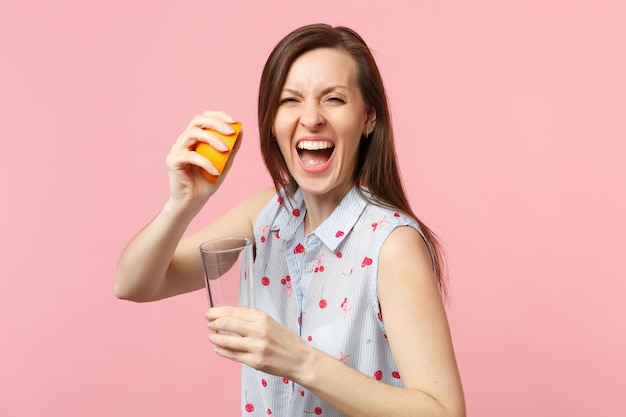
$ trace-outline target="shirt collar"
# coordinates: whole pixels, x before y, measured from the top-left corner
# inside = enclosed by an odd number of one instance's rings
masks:
[[[292,198],[288,198],[284,189],[279,190],[278,197],[280,204],[279,212],[273,227],[272,226],[272,231],[280,231],[280,235],[282,239],[288,240],[292,238],[296,231],[303,223],[306,212],[306,208],[301,191],[298,187]]]
[[[368,203],[367,198],[369,195],[363,186],[360,193],[356,186],[353,186],[328,218],[311,233],[317,237],[331,250],[335,250],[339,245],[349,234],[366,207]],[[299,188],[291,199],[286,198],[282,189],[279,194],[283,201],[283,208],[280,212],[277,219],[276,225],[280,230],[281,238],[288,240],[293,236],[298,228],[302,227],[306,211],[302,194]]]

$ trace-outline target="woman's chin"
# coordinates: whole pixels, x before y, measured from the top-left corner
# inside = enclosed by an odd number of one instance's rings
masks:
[[[308,175],[304,177],[296,178],[299,187],[303,193],[320,197],[331,197],[329,196],[343,197],[352,186],[352,181],[344,179],[345,180],[340,179],[335,176],[313,177]]]

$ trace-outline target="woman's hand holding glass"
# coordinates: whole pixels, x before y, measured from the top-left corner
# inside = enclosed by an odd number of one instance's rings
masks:
[[[309,365],[307,359],[311,356],[313,348],[290,329],[279,324],[266,313],[259,310],[243,307],[223,306],[209,309],[206,314],[209,329],[213,332],[209,335],[210,341],[214,344],[216,353],[225,358],[245,364],[255,369],[274,375],[281,376],[294,381],[298,381]],[[227,333],[236,333],[242,337],[230,337]]]

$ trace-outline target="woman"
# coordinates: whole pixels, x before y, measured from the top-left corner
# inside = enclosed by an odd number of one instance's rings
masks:
[[[204,180],[199,168],[218,173],[209,161],[192,150],[199,141],[223,150],[223,145],[207,128],[227,134],[233,118],[224,112],[207,112],[195,117],[174,144],[167,158],[171,195],[158,216],[131,241],[120,258],[115,285],[116,296],[137,301],[158,300],[204,287],[198,247],[205,240],[230,236],[254,239],[257,310],[240,307],[217,307],[206,311],[210,337],[218,355],[243,363],[242,415],[402,416],[465,416],[464,400],[445,312],[441,301],[442,263],[437,240],[412,212],[403,191],[396,162],[389,111],[380,75],[371,53],[359,35],[347,28],[313,24],[291,32],[275,47],[266,64],[261,80],[258,111],[262,154],[276,187],[252,195],[205,228],[183,238],[187,226],[219,187]],[[231,331],[243,337],[228,336]]]

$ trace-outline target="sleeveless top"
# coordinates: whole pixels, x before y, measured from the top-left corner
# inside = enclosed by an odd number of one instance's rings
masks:
[[[304,236],[304,218],[307,211],[299,189],[290,201],[282,190],[264,208],[255,222],[254,231],[256,252],[253,285],[257,308],[267,313],[279,323],[289,328],[310,344],[366,375],[387,384],[402,387],[402,381],[392,357],[377,299],[377,273],[379,253],[385,240],[396,227],[409,225],[422,233],[417,223],[411,218],[401,213],[378,206],[369,201],[366,188],[361,187],[362,195],[355,185],[344,197],[329,218],[310,234]],[[280,376],[273,376],[242,365],[242,416],[275,416],[282,417],[316,415],[327,417],[343,415],[298,384]]]

